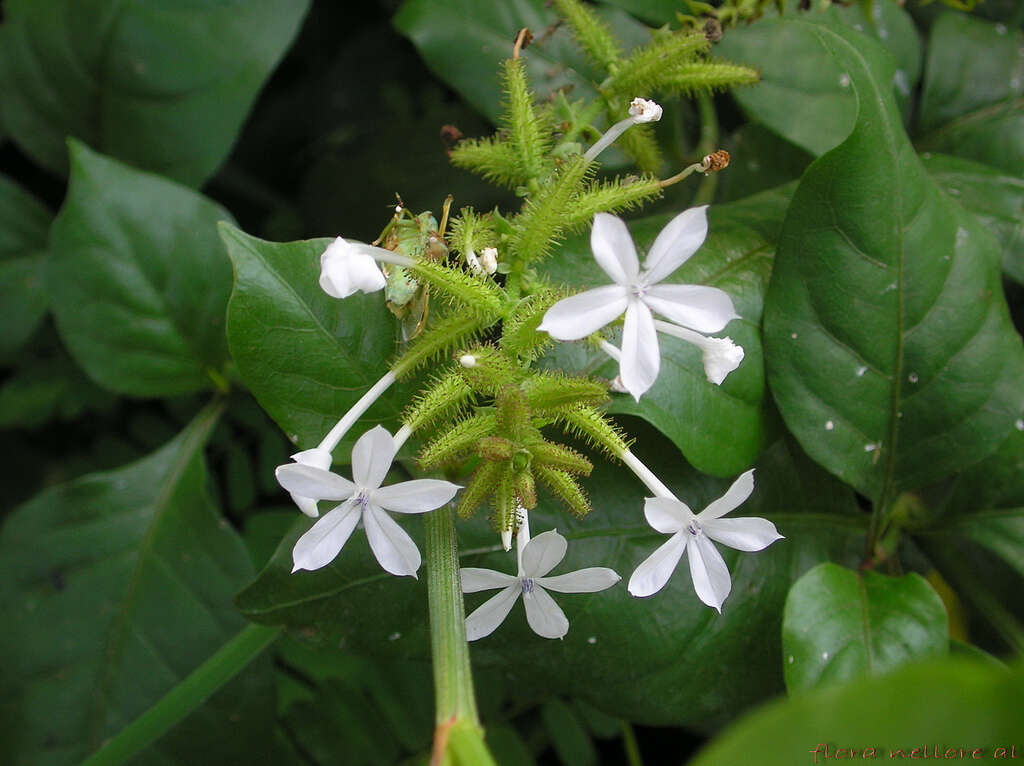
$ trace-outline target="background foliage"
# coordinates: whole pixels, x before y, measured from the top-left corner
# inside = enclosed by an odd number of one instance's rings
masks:
[[[318,574],[289,575],[291,544],[308,526],[272,478],[295,444],[310,447],[385,369],[397,349],[395,321],[375,295],[332,301],[315,284],[325,236],[372,240],[389,217],[396,191],[411,210],[438,210],[446,194],[479,210],[517,205],[515,197],[450,166],[438,131],[450,124],[469,137],[489,134],[499,109],[497,68],[521,25],[538,35],[524,55],[537,97],[595,95],[597,73],[543,0],[410,0],[351,8],[306,0],[153,2],[6,0],[0,35],[0,383],[4,523],[0,531],[1,660],[0,751],[5,764],[76,764],[162,696],[249,621],[288,627],[281,641],[133,762],[331,764],[425,763],[433,720],[424,584],[385,576],[359,543]],[[754,557],[725,553],[735,583],[721,617],[698,603],[686,578],[676,577],[656,599],[634,600],[621,588],[564,602],[573,629],[561,643],[536,638],[519,615],[473,651],[487,736],[500,763],[619,763],[635,740],[647,764],[677,763],[712,739],[695,764],[802,762],[819,742],[911,748],[937,739],[992,749],[1020,738],[1024,676],[1003,666],[1024,648],[1024,354],[1019,333],[1024,316],[1024,14],[1013,1],[986,0],[969,15],[933,5],[876,0],[786,13],[727,28],[713,55],[758,68],[761,84],[716,96],[700,111],[685,99],[669,100],[656,132],[668,175],[693,160],[713,133],[734,159],[720,179],[682,183],[629,223],[640,247],[694,198],[712,202],[709,240],[673,279],[727,289],[742,318],[729,327],[747,358],[720,388],[705,381],[697,352],[666,339],[661,378],[641,403],[617,397],[609,409],[637,439],[636,453],[695,509],[721,494],[737,473],[756,466],[757,491],[741,512],[771,518],[787,539]],[[601,563],[628,574],[660,539],[642,520],[636,478],[601,462],[586,484],[597,510],[584,521],[541,510],[536,523],[574,539],[567,570]],[[647,41],[651,25],[679,25],[682,3],[621,0],[595,5],[625,50]],[[568,239],[546,263],[550,279],[583,286],[601,281],[584,236]],[[465,563],[499,567],[493,532],[483,520],[459,528]],[[562,344],[544,363],[611,378],[615,367],[580,344]],[[415,383],[393,388],[361,422],[393,426]],[[609,152],[606,170],[626,170],[626,156]]]

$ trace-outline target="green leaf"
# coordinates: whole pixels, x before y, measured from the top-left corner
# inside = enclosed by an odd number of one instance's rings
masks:
[[[232,595],[251,575],[252,569],[239,537],[222,519],[207,494],[202,447],[216,419],[216,409],[207,409],[175,439],[148,457],[113,472],[93,474],[43,492],[11,513],[0,534],[0,595],[10,618],[0,634],[0,659],[6,668],[3,681],[4,763],[32,765],[77,763],[145,710],[245,625],[232,606]],[[244,762],[258,749],[272,709],[267,663],[257,663],[156,744],[138,763],[195,762],[209,763]]]
[[[217,238],[216,222],[232,218],[227,211],[191,190],[157,176],[139,171],[71,142],[72,167],[69,193],[52,229],[47,279],[58,329],[71,355],[95,381],[114,391],[137,396],[164,396],[209,388],[227,356],[223,322],[230,285],[230,267]]]
[[[52,215],[40,202],[5,177],[0,175],[0,313],[4,318],[4,331],[0,336],[0,361],[8,358],[28,340],[45,314],[49,303],[43,277],[46,243]]]
[[[788,465],[784,452],[773,450],[758,478],[775,470],[791,484],[788,496],[777,487],[761,499],[760,485],[743,513],[764,513],[787,538],[754,555],[722,549],[733,578],[733,589],[720,617],[697,599],[684,561],[663,591],[648,599],[633,599],[624,586],[632,570],[666,539],[644,523],[641,512],[644,489],[631,473],[600,463],[585,483],[596,509],[583,521],[542,510],[556,505],[544,496],[530,520],[536,534],[555,527],[569,539],[569,555],[554,573],[599,565],[613,567],[625,581],[601,594],[556,596],[571,623],[564,641],[547,641],[531,633],[519,604],[496,633],[474,644],[474,669],[499,671],[525,700],[569,693],[610,714],[649,724],[711,726],[782,687],[780,631],[783,603],[790,584],[815,563],[831,560],[855,565],[863,548],[865,514],[851,515],[852,493],[839,496],[814,491],[830,481],[819,479],[820,468]],[[384,574],[370,553],[363,533],[357,530],[335,562],[319,571],[291,573],[291,548],[311,522],[300,518],[254,584],[240,594],[237,604],[250,619],[267,624],[285,624],[327,647],[340,645],[377,657],[423,657],[429,646],[424,582]],[[702,476],[685,465],[671,445],[650,428],[641,429],[637,455],[695,509],[721,495],[730,482]],[[485,519],[460,524],[461,563],[507,571],[514,565]],[[399,519],[416,540],[422,541],[422,521],[408,517]],[[488,594],[468,596],[467,609],[473,610]],[[685,647],[686,662],[680,662],[680,647]]]
[[[540,706],[540,716],[560,762],[566,766],[592,766],[598,762],[598,754],[593,742],[576,713],[563,700],[552,698]]]
[[[1004,173],[991,166],[948,155],[925,153],[922,158],[925,168],[942,189],[975,215],[998,239],[1002,247],[1002,265],[1004,273],[1018,282],[1024,284],[1024,196],[1024,178]]]
[[[924,81],[917,124],[919,149],[958,155],[983,162],[1013,175],[1024,176],[1024,32],[961,14],[948,13],[940,17],[931,27]]]
[[[751,118],[764,124],[784,138],[817,156],[833,148],[849,134],[857,115],[857,99],[851,87],[851,74],[816,36],[807,33],[807,22],[787,17],[783,19],[768,19],[745,27],[729,29],[716,48],[717,54],[762,71],[762,81],[757,87],[736,90],[735,97]],[[842,9],[834,7],[825,13],[806,13],[799,16],[838,33],[842,30],[863,32],[855,44],[859,46],[870,37],[883,41],[895,58],[896,69],[888,75],[904,106],[920,75],[921,44],[909,15],[892,0],[876,0],[870,17],[865,15],[863,3]]]
[[[395,26],[414,43],[430,69],[494,123],[499,112],[501,93],[497,74],[499,62],[511,56],[516,34],[521,27],[531,28],[536,38],[523,54],[528,77],[538,100],[559,89],[571,88],[572,99],[593,100],[597,94],[593,83],[603,80],[605,75],[595,69],[577,48],[566,25],[555,26],[558,18],[543,0],[510,0],[500,3],[482,3],[475,0],[406,0],[394,18]],[[625,51],[650,39],[647,28],[621,11],[602,8],[602,14],[619,36]]]
[[[737,200],[797,180],[814,158],[808,152],[781,138],[759,123],[745,123],[723,142],[722,146],[733,158],[726,172],[719,173],[715,201],[719,204]]]
[[[1024,671],[1019,667],[1010,674],[987,663],[948,659],[906,667],[882,678],[866,678],[777,702],[744,718],[711,743],[689,766],[731,766],[748,762],[754,752],[759,766],[787,766],[813,762],[825,763],[825,746],[830,758],[900,761],[930,757],[959,762],[1008,758],[1014,745],[1019,759],[1022,720],[1019,701],[1024,692]],[[857,756],[851,756],[851,749],[859,750]]]
[[[915,573],[896,578],[869,571],[858,572],[824,562],[806,573],[791,589],[786,601],[782,631],[782,644],[786,685],[790,694],[867,674],[883,674],[912,661],[946,653],[949,641],[948,619],[941,599],[923,578]]]
[[[890,78],[883,52],[848,32],[802,23],[798,28],[827,48],[850,75],[860,105],[857,126],[845,142],[812,164],[801,179],[782,230],[766,300],[764,332],[770,388],[786,424],[812,458],[883,506],[899,492],[937,480],[995,451],[1024,407],[1024,353],[1007,311],[998,268],[999,252],[993,237],[974,218],[936,188],[908,143],[887,84]]]
[[[110,409],[116,400],[113,395],[95,385],[66,355],[59,354],[49,358],[32,360],[22,365],[0,385],[0,428],[34,428],[56,419],[62,421],[74,420],[87,410]]]
[[[657,381],[638,403],[627,395],[616,396],[608,411],[642,417],[669,437],[692,465],[704,472],[720,476],[733,476],[749,467],[771,439],[775,419],[771,403],[766,395],[759,328],[761,319],[764,292],[772,266],[774,245],[791,191],[784,188],[762,193],[745,201],[709,208],[709,235],[701,249],[665,282],[714,285],[728,291],[741,318],[717,335],[730,337],[745,349],[743,363],[719,387],[707,381],[698,348],[676,338],[660,334],[661,370]],[[553,280],[576,286],[608,284],[608,277],[594,262],[586,236],[571,239],[545,265],[546,274]],[[601,352],[580,344],[559,344],[546,363],[613,379],[618,373],[618,365]],[[659,215],[631,222],[631,229],[639,249],[649,246],[672,215]]]
[[[396,351],[396,319],[386,308],[383,294],[357,294],[340,301],[325,294],[318,284],[319,257],[329,243],[328,239],[273,244],[253,237],[225,224],[220,233],[235,270],[235,284],[228,307],[228,342],[240,376],[262,406],[294,442],[304,448],[314,447],[350,407],[387,371]],[[361,422],[365,426],[396,418],[413,393],[408,386],[398,385],[380,398]],[[352,431],[356,436],[363,428],[357,425]]]
[[[214,173],[227,155],[262,84],[292,40],[308,6],[308,0],[266,0],[257,4],[228,0],[181,3],[165,0],[143,3],[114,0],[12,0],[5,4],[5,19],[0,31],[0,115],[10,137],[31,157],[52,172],[67,173],[66,136],[74,136],[102,152],[139,167],[164,174],[196,187]]]

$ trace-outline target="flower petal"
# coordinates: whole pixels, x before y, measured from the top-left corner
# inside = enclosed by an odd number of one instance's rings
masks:
[[[696,593],[702,602],[721,612],[721,607],[731,590],[731,577],[723,559],[712,541],[705,534],[691,535],[687,534],[686,548],[688,555],[691,575]]]
[[[732,341],[728,336],[724,338],[707,338],[704,345],[702,359],[706,377],[711,382],[716,385],[720,385],[731,372],[738,368],[744,357],[744,349]]]
[[[521,566],[523,573],[526,577],[535,578],[544,576],[554,568],[564,557],[567,549],[567,540],[555,530],[550,530],[530,539],[523,550]]]
[[[694,516],[689,507],[684,503],[676,499],[660,497],[645,498],[644,513],[649,525],[659,532],[667,534],[672,534],[679,531],[692,521]]]
[[[345,298],[358,291],[372,292],[385,288],[386,279],[372,257],[361,252],[350,243],[338,236],[321,255],[321,265],[320,286],[327,294],[337,298]]]
[[[421,557],[416,545],[409,535],[384,511],[369,502],[363,514],[363,521],[369,545],[381,567],[392,574],[400,576],[409,575],[415,577],[421,562]]]
[[[628,304],[626,288],[618,285],[610,285],[589,290],[559,301],[546,312],[538,330],[548,332],[551,336],[560,340],[576,340],[590,335],[616,319],[626,310]]]
[[[353,446],[352,459],[353,479],[359,487],[371,490],[379,488],[391,466],[395,453],[393,436],[384,428],[378,425],[361,436]]]
[[[291,455],[291,459],[296,462],[301,464],[313,466],[325,470],[329,470],[332,464],[332,457],[329,451],[318,447],[296,453]]]
[[[628,286],[636,282],[639,272],[639,263],[634,243],[625,223],[619,217],[606,213],[597,213],[595,217],[591,233],[591,247],[595,260],[610,278],[618,285]]]
[[[648,284],[654,284],[662,280],[677,269],[701,247],[707,235],[707,205],[686,210],[676,216],[661,230],[650,249],[644,262],[645,275]]]
[[[767,519],[755,517],[745,517],[747,518],[713,519],[706,521],[701,524],[703,530],[708,537],[727,546],[737,550],[746,551],[760,551],[775,541],[784,538],[778,532],[774,524]]]
[[[485,590],[508,587],[510,584],[518,582],[518,578],[512,575],[494,570],[483,568],[464,567],[460,569],[461,584],[463,593],[473,593]]]
[[[473,641],[490,635],[505,619],[521,593],[521,586],[517,579],[515,583],[507,587],[486,601],[467,617],[465,625],[467,641]]]
[[[329,512],[298,539],[293,549],[293,572],[302,569],[312,571],[326,566],[336,557],[353,532],[360,518],[359,508],[354,499],[350,499]]]
[[[302,513],[311,518],[317,518],[320,514],[317,506],[318,500],[317,498],[308,497],[290,493],[291,498]]]
[[[533,590],[524,592],[523,597],[528,623],[533,631],[539,636],[552,639],[564,637],[569,630],[569,623],[563,611],[549,594],[541,587],[535,583]]]
[[[621,576],[611,569],[604,567],[591,567],[552,577],[543,577],[535,578],[535,582],[547,589],[564,593],[585,593],[601,591],[611,587],[621,580]]]
[[[718,288],[699,285],[673,284],[661,284],[649,287],[642,299],[650,309],[685,327],[704,333],[712,333],[720,331],[733,319],[739,318],[728,293]]]
[[[421,513],[433,510],[442,506],[453,498],[461,486],[447,481],[431,479],[417,479],[382,487],[371,492],[371,500],[386,510],[399,513]]]
[[[345,500],[352,496],[357,489],[353,483],[329,471],[306,465],[293,463],[279,466],[275,469],[275,475],[279,484],[291,493],[310,498],[332,500]]]
[[[686,547],[684,533],[688,537],[688,533],[678,532],[672,536],[639,565],[630,578],[628,585],[628,590],[631,595],[638,597],[644,597],[652,595],[663,588],[674,571]]]
[[[697,516],[698,522],[702,525],[708,521],[718,518],[732,511],[748,499],[754,490],[754,469],[750,469],[738,477],[722,497],[712,502],[702,511]]]
[[[657,378],[660,367],[660,353],[657,336],[652,315],[646,305],[642,301],[632,300],[626,310],[622,341],[620,368],[620,374],[623,384],[637,401],[653,384]]]

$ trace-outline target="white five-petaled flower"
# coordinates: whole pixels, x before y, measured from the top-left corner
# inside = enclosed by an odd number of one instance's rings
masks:
[[[436,509],[451,500],[460,487],[447,481],[419,479],[381,487],[395,455],[394,439],[385,428],[377,426],[361,436],[354,445],[352,452],[353,482],[314,465],[296,463],[279,466],[276,470],[277,481],[294,496],[324,500],[344,501],[326,514],[297,541],[293,550],[294,572],[300,569],[315,570],[324,567],[336,557],[362,519],[371,550],[382,567],[393,575],[415,575],[421,563],[420,553],[412,539],[386,512],[416,514]]]
[[[522,594],[528,623],[533,631],[544,638],[563,638],[568,631],[569,624],[565,614],[546,590],[567,593],[586,593],[604,590],[612,586],[622,578],[612,570],[604,567],[593,567],[555,576],[546,575],[562,561],[567,549],[567,540],[553,529],[529,540],[522,549],[516,576],[488,569],[461,568],[462,588],[464,594],[499,588],[500,592],[486,601],[466,618],[467,640],[472,641],[487,636],[497,628],[509,613],[518,598]]]
[[[641,268],[633,241],[624,222],[613,215],[600,213],[595,216],[591,237],[591,246],[595,259],[614,284],[585,291],[558,302],[547,311],[539,328],[562,340],[575,340],[588,336],[625,314],[619,372],[623,384],[637,401],[655,382],[660,368],[660,353],[653,311],[698,334],[718,332],[738,315],[728,294],[715,287],[680,284],[659,284],[697,251],[707,235],[706,205],[684,211],[669,222],[657,236]]]
[[[752,468],[740,476],[722,496],[695,515],[685,503],[673,498],[658,497],[646,499],[644,511],[648,523],[656,530],[673,536],[640,564],[631,577],[628,586],[629,593],[638,597],[650,596],[662,589],[674,571],[684,551],[687,555],[694,588],[701,601],[719,611],[731,589],[731,577],[723,559],[712,540],[741,551],[759,551],[782,537],[772,522],[762,518],[721,518],[744,502],[752,493],[754,484]]]
[[[372,256],[362,250],[368,247],[337,237],[321,255],[321,273],[319,282],[322,289],[332,297],[344,299],[358,291],[368,293],[384,289],[387,280]]]

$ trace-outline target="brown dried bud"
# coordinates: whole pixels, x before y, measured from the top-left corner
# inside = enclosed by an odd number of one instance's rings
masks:
[[[515,39],[512,58],[514,59],[518,59],[520,52],[528,47],[533,40],[533,35],[528,27],[523,27],[518,32]]]
[[[702,158],[702,169],[705,174],[720,171],[724,169],[729,165],[730,159],[729,153],[722,148]]]
[[[440,137],[446,148],[450,150],[457,142],[463,138],[463,134],[455,125],[447,124],[442,126],[440,133]]]
[[[723,31],[721,24],[716,18],[709,18],[705,23],[703,30],[704,33],[709,42],[716,43],[722,39]]]

